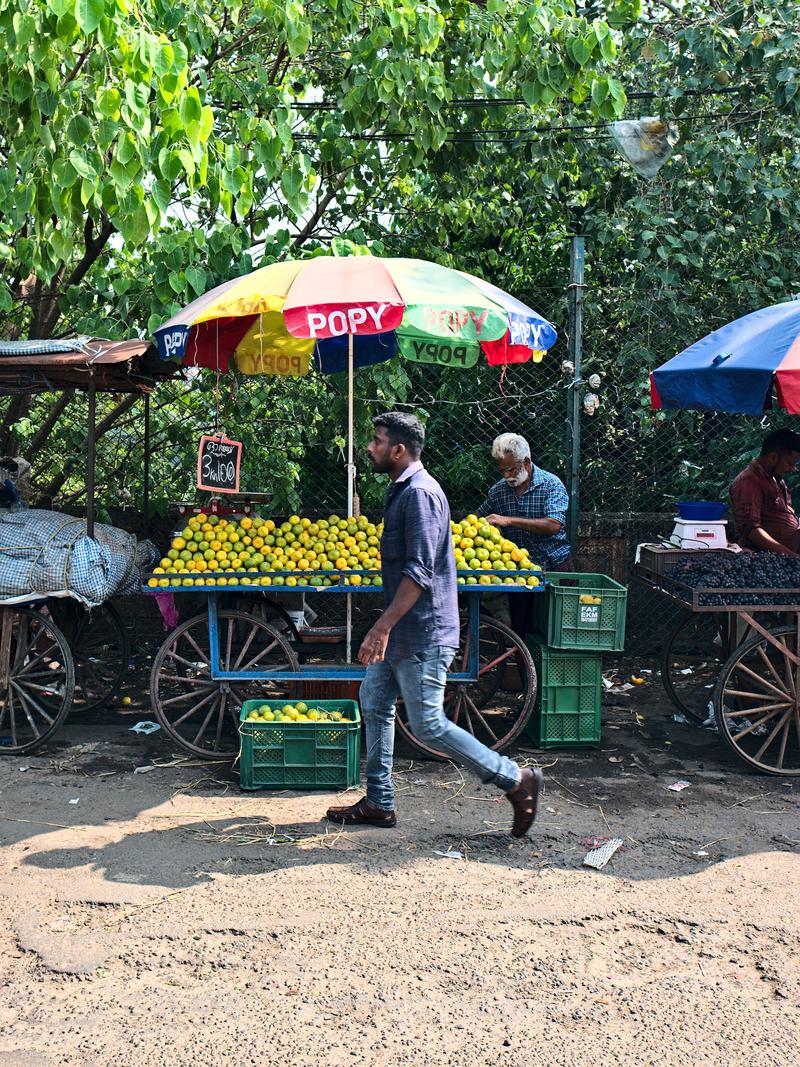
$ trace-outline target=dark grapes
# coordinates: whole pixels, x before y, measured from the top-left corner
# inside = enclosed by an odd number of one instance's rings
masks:
[[[713,593],[701,594],[698,599],[701,605],[714,606],[753,604],[775,605],[780,604],[800,604],[800,560],[776,553],[747,551],[740,553],[706,555],[700,552],[695,559],[683,561],[665,571],[668,577],[696,590],[731,590],[731,593]],[[743,594],[734,592],[743,589],[768,590],[786,590],[780,593],[757,593]]]

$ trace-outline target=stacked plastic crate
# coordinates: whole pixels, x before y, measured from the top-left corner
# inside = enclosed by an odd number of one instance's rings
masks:
[[[536,706],[526,729],[528,735],[540,749],[599,747],[601,730],[602,652],[623,650],[627,589],[604,574],[553,572],[547,574],[549,586],[544,596],[537,598],[533,634],[528,637],[528,644],[535,661],[539,682]]]

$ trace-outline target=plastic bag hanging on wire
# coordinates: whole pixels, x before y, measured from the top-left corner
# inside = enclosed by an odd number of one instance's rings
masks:
[[[670,157],[679,138],[679,131],[674,125],[664,122],[660,117],[652,116],[631,120],[618,121],[611,124],[611,133],[617,148],[639,176],[652,179]]]

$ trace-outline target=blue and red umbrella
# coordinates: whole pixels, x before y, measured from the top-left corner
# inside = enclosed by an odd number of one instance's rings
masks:
[[[800,414],[800,300],[793,300],[756,311],[725,325],[689,347],[651,373],[651,398],[654,409],[692,409],[760,415],[776,401],[791,414]]]

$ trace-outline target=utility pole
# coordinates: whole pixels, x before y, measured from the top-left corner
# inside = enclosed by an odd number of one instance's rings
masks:
[[[568,466],[568,490],[570,498],[570,506],[568,518],[568,534],[574,558],[577,554],[580,495],[581,418],[581,398],[582,382],[581,378],[585,251],[584,236],[572,236],[570,253],[569,316],[569,359],[572,364],[572,380],[567,389],[567,422],[569,435],[567,444]]]

